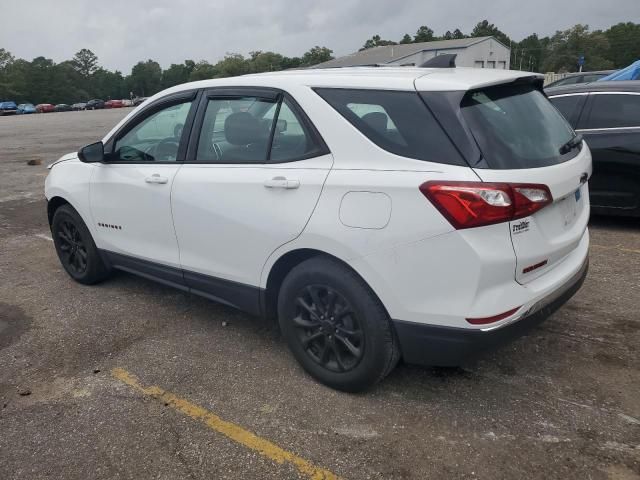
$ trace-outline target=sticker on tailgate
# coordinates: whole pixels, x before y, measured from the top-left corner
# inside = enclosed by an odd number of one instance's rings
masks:
[[[516,223],[512,223],[512,234],[516,235],[519,234],[529,231],[530,227],[530,220],[528,219],[523,219]]]

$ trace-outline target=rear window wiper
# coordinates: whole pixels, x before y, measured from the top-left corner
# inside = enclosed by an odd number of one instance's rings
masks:
[[[562,155],[568,153],[575,148],[581,145],[583,140],[583,136],[581,134],[577,134],[559,148],[559,153]]]

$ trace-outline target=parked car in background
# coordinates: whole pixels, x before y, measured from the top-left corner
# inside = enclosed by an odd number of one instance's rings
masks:
[[[636,216],[640,216],[640,81],[604,81],[587,84],[552,88],[545,90],[552,103],[556,106],[578,133],[582,134],[591,150],[593,159],[593,175],[589,183],[591,206],[594,213]]]
[[[15,102],[11,101],[3,101],[5,102],[0,102],[0,115],[12,115],[17,113],[17,106]]]
[[[550,83],[544,87],[549,88],[560,86],[578,84],[593,82],[605,77],[616,71],[617,70],[604,70],[600,71],[586,72],[571,73],[563,78]]]
[[[146,101],[148,97],[136,97],[135,99],[134,97],[133,104],[135,106],[137,106],[141,104],[145,101]]]
[[[107,108],[122,108],[123,106],[122,100],[118,100],[114,99],[113,100],[109,100],[105,102],[104,107]]]
[[[85,110],[87,103],[83,102],[77,102],[79,103],[75,103],[71,106],[72,108],[72,110],[77,111]]]
[[[57,104],[56,106],[55,104],[54,111],[57,112],[64,112],[71,111],[72,109],[70,105],[66,104]]]
[[[133,105],[133,101],[129,99],[123,99],[122,102],[123,107],[132,107]]]
[[[37,113],[36,107],[32,104],[28,103],[22,103],[24,104],[19,104],[17,108],[17,114],[30,114]]]
[[[103,100],[99,99],[92,99],[87,102],[85,108],[86,110],[90,110],[101,109],[105,108],[105,103]]]
[[[52,104],[46,103],[42,103],[44,104],[40,104],[36,105],[36,111],[39,113],[45,113],[54,112],[56,107]]]
[[[492,345],[516,337],[548,317],[579,289],[588,271],[589,203],[586,184],[591,172],[590,150],[543,94],[541,75],[493,69],[359,68],[271,73],[203,81],[174,87],[153,97],[100,140],[54,162],[44,185],[55,248],[65,271],[79,283],[92,284],[107,278],[112,269],[122,269],[277,321],[293,355],[311,376],[337,389],[359,391],[385,378],[399,360],[426,365],[457,365]]]

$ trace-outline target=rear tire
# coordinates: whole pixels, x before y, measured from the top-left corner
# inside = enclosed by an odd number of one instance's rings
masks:
[[[398,341],[386,311],[377,297],[356,273],[344,265],[328,257],[320,256],[305,261],[293,268],[286,277],[280,289],[278,300],[279,324],[284,337],[292,353],[307,373],[324,384],[341,391],[358,392],[368,388],[380,381],[394,368],[400,357]]]
[[[67,204],[59,207],[54,214],[51,229],[56,251],[62,265],[70,276],[77,282],[88,285],[97,283],[107,278],[111,272],[101,257],[90,233],[84,222],[76,210]]]

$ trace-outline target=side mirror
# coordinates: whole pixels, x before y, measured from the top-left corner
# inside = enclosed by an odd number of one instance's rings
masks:
[[[78,155],[79,159],[83,162],[88,163],[98,163],[104,161],[104,146],[101,140],[95,143],[85,146],[79,150]]]

